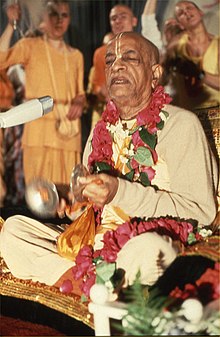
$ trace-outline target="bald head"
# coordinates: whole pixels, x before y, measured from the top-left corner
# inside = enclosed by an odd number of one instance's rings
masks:
[[[139,34],[134,32],[125,32],[116,35],[107,45],[106,60],[106,81],[109,97],[114,101],[118,108],[120,107],[120,115],[122,119],[130,119],[134,117],[139,110],[147,105],[150,99],[152,91],[157,84],[161,76],[161,67],[159,63],[159,52],[156,46],[151,42]]]
[[[147,61],[148,64],[150,60],[150,65],[158,64],[159,62],[159,51],[157,47],[149,40],[145,38],[141,35],[139,33],[133,32],[125,32],[118,34],[112,39],[115,40],[119,40],[122,38],[127,38],[135,40],[138,42],[138,48],[144,60],[148,60]]]
[[[122,4],[116,4],[111,10],[109,16],[110,23],[112,32],[116,35],[116,34],[127,31],[133,31],[137,24],[137,19],[134,15],[133,11],[132,10],[129,6]]]

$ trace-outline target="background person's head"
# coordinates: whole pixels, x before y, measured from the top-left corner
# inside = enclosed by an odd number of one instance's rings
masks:
[[[106,79],[107,89],[110,97],[121,111],[121,118],[126,119],[131,119],[135,117],[139,111],[148,105],[151,97],[152,90],[157,86],[162,74],[162,69],[159,63],[159,52],[156,46],[139,34],[134,32],[125,32],[117,35],[108,43],[106,55]]]
[[[203,13],[198,6],[194,3],[190,1],[179,1],[175,6],[174,14],[177,21],[181,29],[188,30],[192,29],[198,25],[203,19]]]
[[[113,7],[110,12],[109,17],[111,27],[113,34],[117,34],[123,32],[129,31],[133,31],[134,29],[137,25],[137,19],[134,15],[133,11],[132,10],[129,6],[121,4],[118,4]]]
[[[111,32],[109,32],[105,34],[103,40],[103,44],[107,44],[114,36],[115,35]]]
[[[70,9],[68,1],[62,0],[52,0],[47,2],[46,10],[44,16],[44,31],[47,35],[49,38],[57,40],[62,39],[68,28],[70,23]]]

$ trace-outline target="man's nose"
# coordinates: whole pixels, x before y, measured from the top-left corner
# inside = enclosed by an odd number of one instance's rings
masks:
[[[118,71],[120,69],[124,69],[125,67],[125,65],[121,57],[119,56],[120,57],[116,57],[116,58],[112,65],[113,70]]]
[[[59,21],[63,21],[63,18],[61,14],[59,14],[57,18],[58,20]]]
[[[119,16],[118,15],[115,19],[116,24],[117,23],[121,22],[121,17]]]

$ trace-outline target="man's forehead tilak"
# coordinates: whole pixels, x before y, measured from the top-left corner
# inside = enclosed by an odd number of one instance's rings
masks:
[[[121,40],[123,33],[124,32],[120,33],[116,38],[115,45],[115,50],[116,60],[120,58],[122,58],[121,49]]]
[[[122,44],[122,38],[124,34],[126,36],[124,32],[123,32],[119,34],[115,37],[115,43],[114,50],[115,56],[114,63],[118,60],[123,58],[123,54],[122,49],[123,51]],[[140,42],[138,46],[140,52],[146,49],[141,42]],[[149,55],[149,49],[147,49],[145,54],[148,55]],[[140,57],[142,58],[141,55]]]

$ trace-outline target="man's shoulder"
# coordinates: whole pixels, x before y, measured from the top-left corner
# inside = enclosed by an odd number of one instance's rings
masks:
[[[99,57],[105,55],[107,47],[106,45],[102,45],[102,46],[97,48],[94,53],[94,57]]]
[[[196,123],[198,122],[198,118],[195,113],[189,110],[170,104],[168,104],[164,106],[163,110],[167,112],[168,112],[169,116],[168,115],[168,120],[173,123],[185,123],[183,124],[190,123]]]
[[[31,45],[35,46],[37,43],[37,45],[43,43],[43,41],[42,37],[39,36],[35,37],[37,36],[29,37],[25,37],[25,36],[21,38],[17,43],[27,45]]]
[[[69,45],[68,46],[68,50],[73,54],[77,54],[83,56],[83,54],[80,49],[73,47]]]

